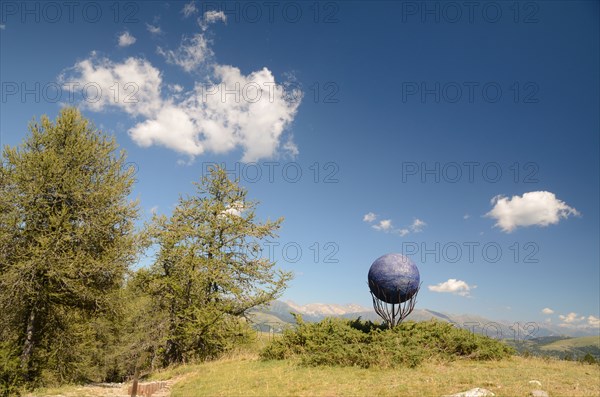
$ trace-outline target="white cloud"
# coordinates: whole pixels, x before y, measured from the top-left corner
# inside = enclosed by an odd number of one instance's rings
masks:
[[[588,330],[591,328],[600,328],[600,318],[593,315],[585,316],[581,316],[575,312],[571,312],[566,315],[558,315],[562,323],[558,324],[560,327],[572,329]]]
[[[413,232],[418,233],[416,232],[421,232],[422,230],[427,224],[423,221],[417,218],[415,218],[410,228]]]
[[[369,212],[363,216],[363,221],[366,222],[372,222],[376,220],[376,214],[372,213],[374,212]]]
[[[492,210],[485,215],[488,217],[494,218],[496,222],[495,226],[499,227],[505,232],[509,233],[518,227],[523,226],[523,227],[535,225],[540,226],[546,226],[559,223],[560,219],[565,219],[572,215],[578,216],[579,212],[562,201],[557,199],[554,193],[543,191],[535,191],[522,194],[523,196],[514,196],[510,199],[500,195],[493,198],[491,202],[494,206]]]
[[[293,140],[293,136],[289,135],[287,140],[282,147],[285,152],[289,154],[291,158],[296,158],[299,154],[299,149],[298,147]]]
[[[161,34],[162,34],[162,29],[158,26],[156,26],[146,23],[146,27],[149,33],[156,35]]]
[[[462,296],[470,296],[470,290],[476,288],[476,286],[470,286],[465,282],[461,280],[454,279],[450,279],[446,281],[435,285],[428,286],[428,290],[441,293],[451,293],[456,294]]]
[[[416,233],[421,232],[427,224],[420,219],[414,217],[413,223],[410,225],[403,228],[398,229],[394,229],[391,219],[386,219],[379,221],[380,222],[371,226],[376,230],[387,232],[395,233],[403,237],[411,233],[411,232]],[[369,212],[363,216],[363,221],[366,222],[371,223],[375,221],[377,217],[373,212]]]
[[[542,308],[542,313],[549,315],[554,313],[554,311],[552,309],[548,308],[544,308],[543,310]]]
[[[199,24],[202,30],[206,30],[210,24],[217,23],[215,22],[221,21],[225,23],[227,22],[227,17],[223,11],[208,10],[210,11],[206,11],[202,19],[198,21]]]
[[[187,72],[191,72],[197,69],[201,65],[205,63],[213,54],[212,50],[208,47],[208,42],[202,34],[196,34],[190,38],[184,37],[179,47],[175,50],[164,50],[160,47],[158,47],[157,51],[160,55],[164,56],[167,62],[181,67]]]
[[[5,30],[6,29],[6,25],[4,24],[0,24],[0,30]]]
[[[79,62],[59,76],[59,80],[65,89],[79,93],[83,92],[82,87],[88,87],[87,91],[88,99],[82,100],[82,106],[95,111],[100,111],[112,107],[119,108],[133,116],[143,116],[150,117],[156,114],[163,105],[161,94],[162,77],[160,71],[151,65],[147,60],[130,57],[121,63],[115,63],[105,58],[98,58],[93,52],[91,57]]]
[[[234,216],[240,216],[244,210],[245,206],[243,202],[238,201],[230,205],[227,209],[222,212],[222,214]]]
[[[185,18],[186,18],[198,12],[198,11],[194,2],[194,0],[193,0],[188,3],[186,3],[181,11],[183,14]]]
[[[392,225],[392,221],[389,219],[384,219],[386,220],[382,220],[377,224],[372,226],[374,229],[382,231],[391,231],[393,227]]]
[[[585,318],[584,316],[578,316],[578,314],[574,312],[571,312],[566,315],[559,315],[559,317],[564,323],[569,324],[573,324],[578,323],[586,319]]]
[[[289,97],[281,84],[277,84],[271,72],[265,68],[245,76],[236,67],[215,65],[213,78],[218,81],[208,88],[216,93],[221,87],[232,87],[252,84],[270,89],[261,93],[259,100],[252,102],[230,96],[223,99],[221,95],[205,95],[205,87],[197,85],[194,90],[181,93],[183,99],[177,103],[172,95],[167,99],[161,98],[162,74],[146,60],[129,58],[122,63],[92,57],[78,63],[61,77],[64,85],[76,81],[81,86],[91,83],[103,93],[96,102],[84,101],[83,105],[95,111],[100,111],[110,107],[120,108],[132,116],[145,116],[145,120],[139,122],[129,130],[131,138],[140,146],[161,145],[193,158],[206,152],[225,153],[241,147],[244,153],[241,161],[248,162],[274,157],[280,148],[297,154],[298,150],[290,139],[284,144],[280,143],[283,132],[293,122],[300,101],[289,101]],[[122,91],[118,101],[114,101],[113,93],[115,85]],[[134,91],[135,95],[124,95]]]
[[[182,160],[181,164],[192,164],[194,157],[208,152],[220,154],[239,149],[243,151],[242,161],[251,162],[286,154],[292,157],[300,154],[291,134],[283,134],[293,122],[302,98],[301,90],[287,90],[285,83],[276,82],[272,72],[265,67],[246,75],[234,66],[217,64],[212,59],[213,53],[202,33],[189,38],[184,38],[177,51],[157,49],[169,62],[180,66],[189,73],[205,63],[205,80],[196,82],[193,88],[185,88],[177,84],[163,83],[163,74],[148,61],[140,58],[129,58],[120,63],[98,57],[95,52],[87,59],[77,63],[59,76],[65,88],[77,83],[81,93],[81,86],[91,85],[93,94],[95,88],[103,94],[93,101],[82,100],[82,105],[94,111],[102,111],[110,108],[119,109],[134,117],[142,117],[129,130],[129,135],[139,146],[146,147],[158,144],[188,156],[188,161]],[[215,13],[209,19],[218,20],[222,17]]]
[[[118,40],[118,45],[121,47],[126,47],[131,45],[135,43],[137,39],[128,32],[126,31],[119,35]]]
[[[470,215],[469,214],[465,214],[463,217],[464,220],[466,220],[470,218]]]

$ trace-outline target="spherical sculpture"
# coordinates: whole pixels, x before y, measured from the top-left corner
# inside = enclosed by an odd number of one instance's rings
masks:
[[[382,256],[375,260],[371,266],[368,275],[368,283],[371,291],[375,297],[386,303],[393,304],[402,303],[412,298],[418,291],[420,284],[420,275],[418,269],[412,260],[401,254],[391,253]]]

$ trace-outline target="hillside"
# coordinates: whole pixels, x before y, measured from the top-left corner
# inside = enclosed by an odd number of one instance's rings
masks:
[[[574,360],[580,359],[589,353],[600,361],[600,337],[594,336],[573,338],[567,337],[551,337],[535,338],[527,340],[517,341],[508,340],[507,342],[521,353],[527,353],[540,356],[549,356],[559,358],[564,358]]]
[[[589,331],[571,330],[545,324],[521,322],[515,322],[491,320],[477,315],[444,313],[426,309],[415,309],[407,318],[407,320],[418,321],[426,321],[432,319],[452,323],[459,327],[469,329],[477,333],[481,333],[494,338],[505,339],[511,339],[515,341],[520,341],[545,337],[574,337],[591,336]],[[295,324],[294,318],[290,313],[302,314],[305,321],[315,322],[329,316],[353,319],[360,317],[365,320],[381,321],[380,317],[370,308],[366,308],[356,304],[342,305],[316,303],[305,305],[298,305],[293,302],[275,301],[254,312],[271,315],[261,323],[262,317],[257,316],[255,322],[257,330],[268,331],[270,323],[278,325],[273,328],[281,329],[283,323]]]

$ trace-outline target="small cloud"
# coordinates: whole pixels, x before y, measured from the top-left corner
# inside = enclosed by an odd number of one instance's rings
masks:
[[[213,55],[213,51],[209,48],[208,43],[203,34],[197,34],[189,38],[184,37],[179,47],[175,50],[164,50],[160,47],[157,48],[157,53],[163,56],[168,63],[177,65],[184,69],[187,72],[191,72],[204,63],[207,59]]]
[[[422,230],[427,224],[423,221],[417,218],[415,218],[410,228],[413,232],[418,233],[416,232],[421,232]]]
[[[382,220],[377,224],[372,226],[374,229],[382,231],[389,231],[393,228],[391,219],[385,219],[387,220]]]
[[[283,145],[283,150],[287,153],[288,153],[291,158],[296,158],[299,154],[299,150],[291,135],[288,135],[288,139],[286,141]]]
[[[202,19],[199,18],[198,22],[202,30],[206,30],[210,24],[217,23],[215,22],[221,21],[225,23],[227,22],[227,17],[223,11],[210,10],[205,13]]]
[[[553,314],[555,312],[552,309],[548,308],[544,308],[543,310],[542,308],[542,313],[549,315]]]
[[[154,35],[158,35],[162,34],[162,31],[160,27],[158,26],[156,26],[146,23],[146,27],[148,31],[149,32]]]
[[[466,220],[470,218],[470,215],[469,214],[465,214],[463,217],[464,220]]]
[[[578,314],[574,312],[572,312],[565,315],[559,315],[559,317],[564,323],[569,324],[573,324],[578,323],[586,319],[585,318],[584,316],[578,316]]]
[[[363,221],[366,222],[372,222],[376,220],[376,214],[372,213],[374,212],[369,212],[363,216]]]
[[[476,288],[476,285],[470,286],[465,282],[461,280],[454,279],[450,279],[437,285],[427,286],[430,291],[442,293],[450,293],[466,297],[470,296],[470,290]]]
[[[408,229],[404,228],[399,230],[398,229],[398,234],[402,237],[403,237],[409,234],[411,232]]]
[[[118,41],[118,45],[121,47],[126,47],[131,45],[135,43],[137,39],[128,32],[126,31],[119,36]]]
[[[222,212],[222,214],[230,215],[239,217],[242,213],[244,211],[245,207],[244,203],[240,201],[230,204],[227,209]]]
[[[198,12],[198,11],[195,4],[193,0],[188,3],[184,5],[183,9],[181,11],[183,14],[185,18],[186,18]]]
[[[169,90],[170,90],[175,93],[180,93],[183,91],[183,87],[181,85],[177,84],[172,84],[168,85]]]
[[[5,30],[6,29],[6,25],[4,24],[0,24],[0,30]]]
[[[593,315],[585,316],[581,316],[574,312],[572,312],[565,315],[558,315],[562,323],[558,324],[560,327],[572,329],[584,329],[582,330],[593,328],[600,328],[600,318]]]
[[[495,206],[485,216],[496,220],[495,226],[500,227],[503,232],[510,233],[518,227],[537,226],[547,226],[553,224],[558,224],[561,219],[565,219],[572,215],[579,216],[580,214],[576,209],[569,206],[564,202],[556,198],[555,194],[547,191],[536,191],[525,193],[521,196],[516,195],[510,198],[499,195],[492,198],[491,203]]]

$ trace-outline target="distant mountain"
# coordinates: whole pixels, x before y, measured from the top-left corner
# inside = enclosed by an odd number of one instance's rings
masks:
[[[500,321],[493,321],[478,315],[460,314],[449,314],[426,309],[415,309],[407,319],[414,321],[426,321],[432,319],[440,321],[453,323],[458,327],[468,329],[474,332],[485,334],[491,337],[505,339],[511,339],[515,342],[537,338],[550,337],[575,337],[597,335],[589,331],[566,329],[544,323],[531,323]],[[295,323],[294,318],[291,313],[301,314],[304,320],[310,322],[316,322],[328,317],[339,317],[353,319],[360,317],[364,320],[381,321],[380,317],[372,309],[355,304],[340,305],[336,304],[314,303],[305,305],[299,305],[291,301],[274,301],[253,312],[255,324],[262,324],[261,329],[272,327],[282,329]]]
[[[360,313],[369,311],[369,309],[356,304],[341,305],[335,304],[328,304],[316,303],[304,305],[298,305],[291,301],[286,301],[285,304],[295,311],[304,315],[319,316],[342,316],[346,314]]]
[[[575,360],[582,358],[589,353],[600,361],[600,336],[590,336],[571,338],[573,337],[543,337],[520,341],[516,341],[509,340],[508,343],[522,353],[527,352],[534,355],[540,355],[551,356],[559,358],[567,358]]]

